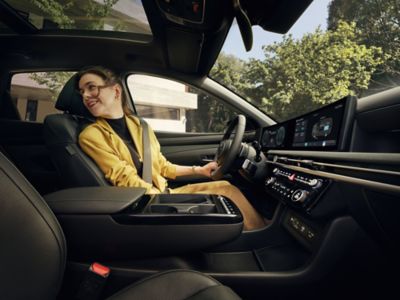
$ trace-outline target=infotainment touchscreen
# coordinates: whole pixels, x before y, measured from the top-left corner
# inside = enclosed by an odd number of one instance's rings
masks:
[[[264,150],[275,149],[298,150],[324,150],[343,151],[347,146],[348,136],[349,136],[357,99],[349,96],[309,113],[287,121],[264,128],[261,137],[261,144]]]
[[[344,113],[345,105],[345,101],[340,101],[325,107],[301,118],[295,119],[294,135],[292,146],[297,148],[308,147],[332,147],[337,146]]]

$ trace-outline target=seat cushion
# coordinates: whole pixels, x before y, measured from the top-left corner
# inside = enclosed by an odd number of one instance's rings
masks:
[[[236,300],[241,299],[228,287],[224,286],[214,279],[201,273],[187,270],[173,270],[171,271],[163,272],[144,279],[126,288],[107,300],[130,300],[135,299],[158,300],[164,299],[165,300]]]

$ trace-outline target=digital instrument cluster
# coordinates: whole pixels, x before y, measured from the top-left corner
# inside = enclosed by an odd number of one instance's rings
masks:
[[[352,119],[350,115],[354,113],[355,103],[355,99],[349,96],[309,113],[282,123],[265,128],[262,132],[261,141],[262,148],[265,150],[274,149],[280,149],[317,150],[321,149],[334,150],[344,150],[346,137],[348,132],[350,122]]]

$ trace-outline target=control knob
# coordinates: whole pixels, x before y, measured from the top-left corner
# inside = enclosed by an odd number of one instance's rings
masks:
[[[308,193],[308,192],[304,190],[298,189],[292,195],[292,201],[296,203],[302,203],[306,200]]]
[[[315,179],[311,179],[308,183],[308,185],[312,187],[317,188],[321,186],[321,184],[320,180],[313,178]]]
[[[271,177],[267,178],[265,182],[265,186],[268,186],[273,184],[274,182],[275,184],[276,178],[274,177]]]

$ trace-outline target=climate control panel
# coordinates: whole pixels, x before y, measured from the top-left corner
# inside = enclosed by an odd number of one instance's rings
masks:
[[[295,207],[300,208],[308,212],[315,206],[321,194],[329,184],[329,180],[298,172],[293,171],[282,167],[275,167],[269,173],[265,181],[265,190],[282,201]]]

